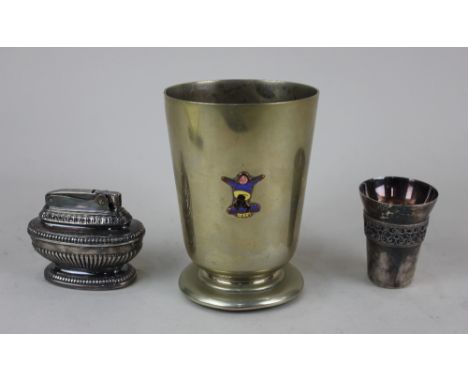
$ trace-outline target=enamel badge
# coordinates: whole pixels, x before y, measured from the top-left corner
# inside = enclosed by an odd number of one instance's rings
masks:
[[[266,175],[251,176],[247,171],[241,172],[233,179],[224,176],[220,179],[232,188],[232,193],[233,197],[232,204],[227,208],[226,212],[239,218],[247,218],[260,211],[260,204],[252,202],[251,200],[254,187],[257,183],[264,179]]]

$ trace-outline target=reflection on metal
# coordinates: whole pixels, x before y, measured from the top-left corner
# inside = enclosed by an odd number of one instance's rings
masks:
[[[92,290],[105,290],[122,288],[131,284],[136,278],[136,271],[129,263],[140,251],[145,230],[142,224],[131,216],[121,205],[121,194],[114,191],[79,189],[62,189],[49,192],[46,196],[46,203],[39,216],[31,220],[28,226],[28,232],[31,237],[33,246],[41,255],[52,262],[44,271],[45,278],[53,284],[70,288]]]
[[[318,97],[318,91],[310,86],[286,82],[247,80],[199,81],[166,88],[166,110],[175,176],[187,250],[193,262],[182,274],[179,281],[182,291],[193,301],[206,306],[228,310],[243,310],[264,308],[284,303],[294,298],[301,291],[303,282],[299,271],[289,264],[297,242]],[[242,190],[241,182],[253,187]],[[225,183],[232,187],[229,193]]]
[[[367,240],[368,276],[373,283],[381,287],[390,288],[401,288],[410,284],[413,278],[420,247],[425,237],[428,224],[429,215],[437,200],[438,196],[437,190],[429,184],[420,181],[399,177],[386,177],[366,180],[359,188],[364,208],[364,228]]]

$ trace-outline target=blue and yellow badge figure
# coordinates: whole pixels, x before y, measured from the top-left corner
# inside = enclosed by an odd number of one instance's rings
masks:
[[[232,204],[228,207],[227,212],[239,218],[246,218],[250,217],[255,213],[260,211],[260,205],[257,203],[253,203],[250,201],[252,196],[254,186],[259,182],[265,178],[265,176],[261,175],[253,177],[247,172],[244,171],[237,174],[235,180],[224,176],[220,179],[232,188],[233,198]]]

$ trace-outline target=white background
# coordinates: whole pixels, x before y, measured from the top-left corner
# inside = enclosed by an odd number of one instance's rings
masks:
[[[468,52],[464,49],[0,49],[0,141],[2,214],[0,267],[0,332],[41,333],[388,333],[456,333],[468,331],[468,289],[466,245],[467,132],[468,76]],[[258,78],[292,80],[317,86],[321,91],[299,245],[293,263],[302,270],[306,283],[302,296],[291,304],[265,311],[236,314],[205,309],[186,300],[177,287],[177,277],[189,260],[183,246],[164,114],[163,89],[171,84],[193,80],[223,78]],[[27,222],[40,211],[46,191],[63,187],[107,188],[122,191],[124,206],[148,228],[142,251],[133,262],[140,278],[130,288],[109,292],[82,292],[55,287],[44,280],[41,272],[48,263],[33,251],[26,229]],[[440,198],[432,214],[413,285],[403,290],[380,290],[367,280],[361,203],[356,189],[362,180],[377,175],[401,175],[425,180],[439,189]]]

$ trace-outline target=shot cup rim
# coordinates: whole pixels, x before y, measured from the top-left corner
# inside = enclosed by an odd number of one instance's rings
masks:
[[[221,105],[230,106],[275,105],[298,102],[318,97],[320,91],[315,87],[302,83],[290,81],[261,79],[218,79],[216,80],[205,80],[184,82],[172,85],[165,88],[164,93],[165,97],[178,101],[202,105]],[[179,97],[170,93],[184,87],[207,85],[208,84],[217,85],[225,83],[225,84],[235,82],[239,82],[254,83],[266,85],[284,85],[301,89],[309,94],[300,97],[282,100],[272,101],[232,102],[223,102],[207,101],[193,100],[188,97]]]
[[[439,194],[438,190],[433,186],[429,183],[413,178],[398,176],[379,176],[375,177],[369,178],[361,182],[359,186],[359,191],[362,198],[388,207],[397,205],[406,207],[411,208],[426,207],[435,204],[438,198]],[[391,203],[375,199],[369,196],[365,192],[365,185],[369,182],[373,182],[387,179],[391,179],[400,180],[417,185],[427,187],[432,191],[433,197],[428,201],[418,203],[410,204],[399,204]]]

